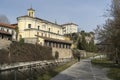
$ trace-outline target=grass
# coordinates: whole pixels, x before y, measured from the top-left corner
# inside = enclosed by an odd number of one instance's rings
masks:
[[[116,64],[111,61],[110,61],[107,59],[101,59],[103,60],[99,59],[93,59],[92,62],[93,64],[101,66],[106,68],[110,68],[110,69],[107,73],[107,75],[110,79],[115,80],[120,80],[120,64]]]
[[[120,68],[111,68],[108,72],[107,76],[112,79],[115,80],[120,80]]]
[[[74,60],[72,61],[67,63],[63,65],[61,65],[55,68],[45,72],[45,73],[39,76],[37,80],[49,80],[53,77],[55,76],[62,71],[69,67],[75,63],[76,63],[76,60]]]

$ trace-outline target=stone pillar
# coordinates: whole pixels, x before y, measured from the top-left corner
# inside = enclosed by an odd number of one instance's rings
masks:
[[[54,47],[56,47],[56,43],[54,43]]]
[[[59,43],[57,43],[58,47],[56,48],[59,48]]]
[[[53,47],[53,42],[51,42],[51,47]]]
[[[53,47],[55,47],[54,41],[52,44],[53,44]]]
[[[47,42],[47,46],[49,46],[49,42]]]
[[[2,35],[0,33],[0,39],[2,39]]]
[[[63,48],[63,44],[61,42],[61,48]]]
[[[61,43],[59,43],[59,48],[61,48]]]
[[[66,48],[66,44],[64,44],[64,48]]]
[[[65,48],[65,44],[63,44],[63,48]]]
[[[49,47],[51,47],[51,42],[49,42]]]
[[[58,48],[58,43],[56,43],[56,48]]]

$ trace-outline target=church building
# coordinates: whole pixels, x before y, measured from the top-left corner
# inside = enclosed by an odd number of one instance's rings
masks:
[[[31,9],[28,9],[27,15],[18,17],[17,19],[19,32],[18,35],[18,40],[24,39],[25,43],[39,44],[43,46],[45,46],[52,47],[53,49],[54,54],[52,55],[55,55],[55,51],[58,50],[59,53],[60,51],[61,55],[60,57],[62,58],[66,56],[64,55],[67,55],[66,59],[68,57],[72,57],[72,53],[70,49],[72,44],[72,40],[71,42],[70,39],[64,36],[63,32],[63,28],[62,25],[60,25],[56,23],[51,22],[37,17],[35,17],[35,10],[33,8],[29,8]],[[62,53],[63,50],[63,55]]]

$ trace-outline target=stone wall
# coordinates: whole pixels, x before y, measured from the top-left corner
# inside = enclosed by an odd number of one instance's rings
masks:
[[[31,44],[25,43],[19,43],[15,42],[17,43],[12,43],[10,46],[8,51],[4,50],[0,50],[0,64],[9,63],[25,62],[33,61],[37,61],[42,60],[40,61],[45,60],[54,60],[54,58],[52,56],[52,48],[44,46]]]
[[[9,46],[12,42],[8,40],[2,39],[0,39],[0,49],[9,47]]]
[[[14,42],[16,43],[12,43],[9,48],[8,51],[4,50],[0,50],[0,64],[9,63],[25,62],[33,61],[46,60],[54,60],[55,58],[56,51],[58,53],[58,57],[59,59],[63,58],[61,59],[65,58],[69,58],[73,57],[72,52],[72,50],[71,49],[63,48],[53,48],[44,46],[31,44],[25,43],[20,43]]]
[[[70,49],[57,48],[52,48],[52,54],[54,58],[57,51],[59,55],[58,59],[59,58],[72,58],[73,57],[72,52],[72,50]]]

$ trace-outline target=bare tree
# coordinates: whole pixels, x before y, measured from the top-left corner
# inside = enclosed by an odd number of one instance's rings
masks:
[[[8,17],[4,15],[0,15],[0,22],[4,23],[8,23],[9,25],[10,22],[8,18],[6,18]]]
[[[97,36],[99,41],[103,44],[105,44],[103,46],[105,47],[107,52],[110,53],[111,57],[111,58],[116,60],[117,63],[120,56],[120,0],[113,0],[112,2],[111,9],[109,15],[113,16],[112,17],[112,19],[108,19],[104,25],[103,23],[103,25],[98,27],[96,30]]]

